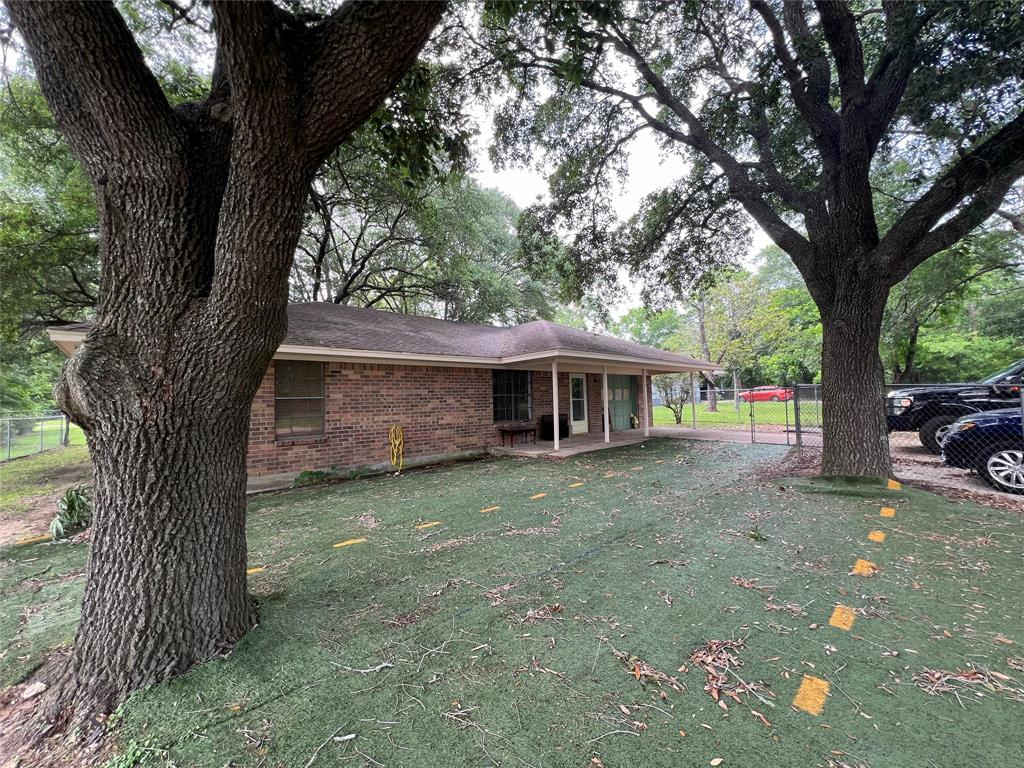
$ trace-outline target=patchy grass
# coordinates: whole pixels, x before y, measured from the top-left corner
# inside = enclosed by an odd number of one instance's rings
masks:
[[[393,765],[624,766],[736,765],[861,766],[1020,764],[1024,757],[1024,619],[1018,594],[1024,567],[1020,556],[1024,522],[1018,514],[952,503],[916,490],[888,491],[876,484],[802,479],[755,482],[750,465],[782,454],[780,447],[656,441],[555,461],[490,460],[252,498],[249,531],[252,592],[260,599],[261,623],[228,658],[210,662],[179,679],[134,695],[119,712],[117,737],[143,764],[267,766]],[[0,600],[3,681],[15,680],[72,626],[86,546],[61,544],[8,550]],[[831,686],[818,717],[790,708],[806,674]],[[873,577],[850,575],[857,559],[876,564]],[[848,632],[828,625],[837,604],[851,609],[836,615]],[[882,505],[896,508],[895,518],[879,518]],[[884,543],[867,539],[874,529],[887,533]],[[800,701],[814,705],[815,682]]]
[[[82,475],[89,472],[89,459],[87,447],[83,444],[47,451],[7,462],[0,463],[0,508],[7,510],[16,509],[24,500],[47,492],[64,488],[69,474]]]
[[[30,536],[46,533],[48,525],[56,512],[56,502],[68,487],[89,482],[91,477],[91,466],[85,444],[52,450],[0,464],[0,547]]]
[[[60,448],[64,429],[64,421],[57,419],[47,419],[40,421],[27,420],[32,424],[30,430],[20,435],[12,429],[10,436],[10,445],[6,445],[6,430],[0,437],[0,462],[35,454],[43,452]],[[85,446],[85,435],[79,426],[71,423],[68,433],[68,446]]]
[[[716,411],[710,411],[706,401],[697,404],[696,414],[698,427],[718,429],[750,429],[751,403],[741,402],[738,410],[735,406],[734,400],[719,400]],[[755,401],[753,405],[755,422],[760,426],[793,427],[795,418],[793,401]],[[821,428],[821,417],[820,402],[804,397],[801,405],[802,423],[805,428]],[[653,411],[655,426],[676,426],[675,418],[671,410],[665,406],[654,406]],[[681,426],[690,426],[692,422],[691,404],[687,403],[682,414]]]

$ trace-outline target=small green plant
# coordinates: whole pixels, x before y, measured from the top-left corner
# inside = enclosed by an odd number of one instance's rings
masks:
[[[749,538],[755,541],[764,542],[768,540],[768,537],[764,535],[759,531],[759,528],[756,524],[748,534]]]
[[[323,484],[333,482],[341,479],[341,475],[336,471],[332,469],[324,470],[308,470],[300,472],[293,480],[293,487],[299,487]]]
[[[50,537],[55,541],[66,537],[69,531],[88,528],[92,521],[92,515],[90,497],[91,488],[81,485],[68,489],[64,495],[57,503],[58,512],[49,526]]]

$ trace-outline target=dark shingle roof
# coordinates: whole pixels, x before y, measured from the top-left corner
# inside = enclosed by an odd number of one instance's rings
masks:
[[[289,330],[284,344],[416,354],[448,356],[504,358],[558,351],[567,351],[643,359],[711,369],[714,365],[689,357],[543,320],[506,328],[465,323],[320,302],[289,305]]]
[[[699,369],[714,369],[714,365],[708,362],[634,343],[542,320],[511,327],[472,324],[321,302],[290,304],[288,310],[289,326],[284,345],[446,357],[489,358],[496,360],[534,354],[569,352],[635,359]],[[62,326],[59,330],[88,330],[89,324],[81,323],[71,326]]]

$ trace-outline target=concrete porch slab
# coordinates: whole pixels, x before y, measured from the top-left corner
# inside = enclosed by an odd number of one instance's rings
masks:
[[[610,443],[605,443],[603,433],[570,436],[560,440],[559,450],[555,452],[553,441],[547,440],[539,440],[535,443],[519,444],[513,447],[509,446],[492,447],[489,451],[494,456],[514,456],[518,457],[560,459],[584,453],[643,442],[657,436],[652,428],[650,437],[645,437],[641,429],[610,433]]]

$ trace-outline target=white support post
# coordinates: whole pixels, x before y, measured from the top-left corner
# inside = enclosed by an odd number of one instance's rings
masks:
[[[642,382],[645,411],[643,429],[644,427],[644,436],[649,438],[649,425],[651,418],[650,407],[650,403],[648,395],[648,375],[646,369],[642,369]]]
[[[610,421],[608,391],[608,378],[607,365],[603,367],[602,387],[603,409],[604,443],[610,443]]]
[[[693,370],[689,372],[690,385],[691,413],[692,427],[695,431],[697,427],[697,417],[696,408],[697,392],[695,388],[695,383]]]
[[[555,452],[559,450],[560,425],[559,414],[558,391],[558,370],[557,361],[552,361],[552,395],[553,417],[553,447]]]

